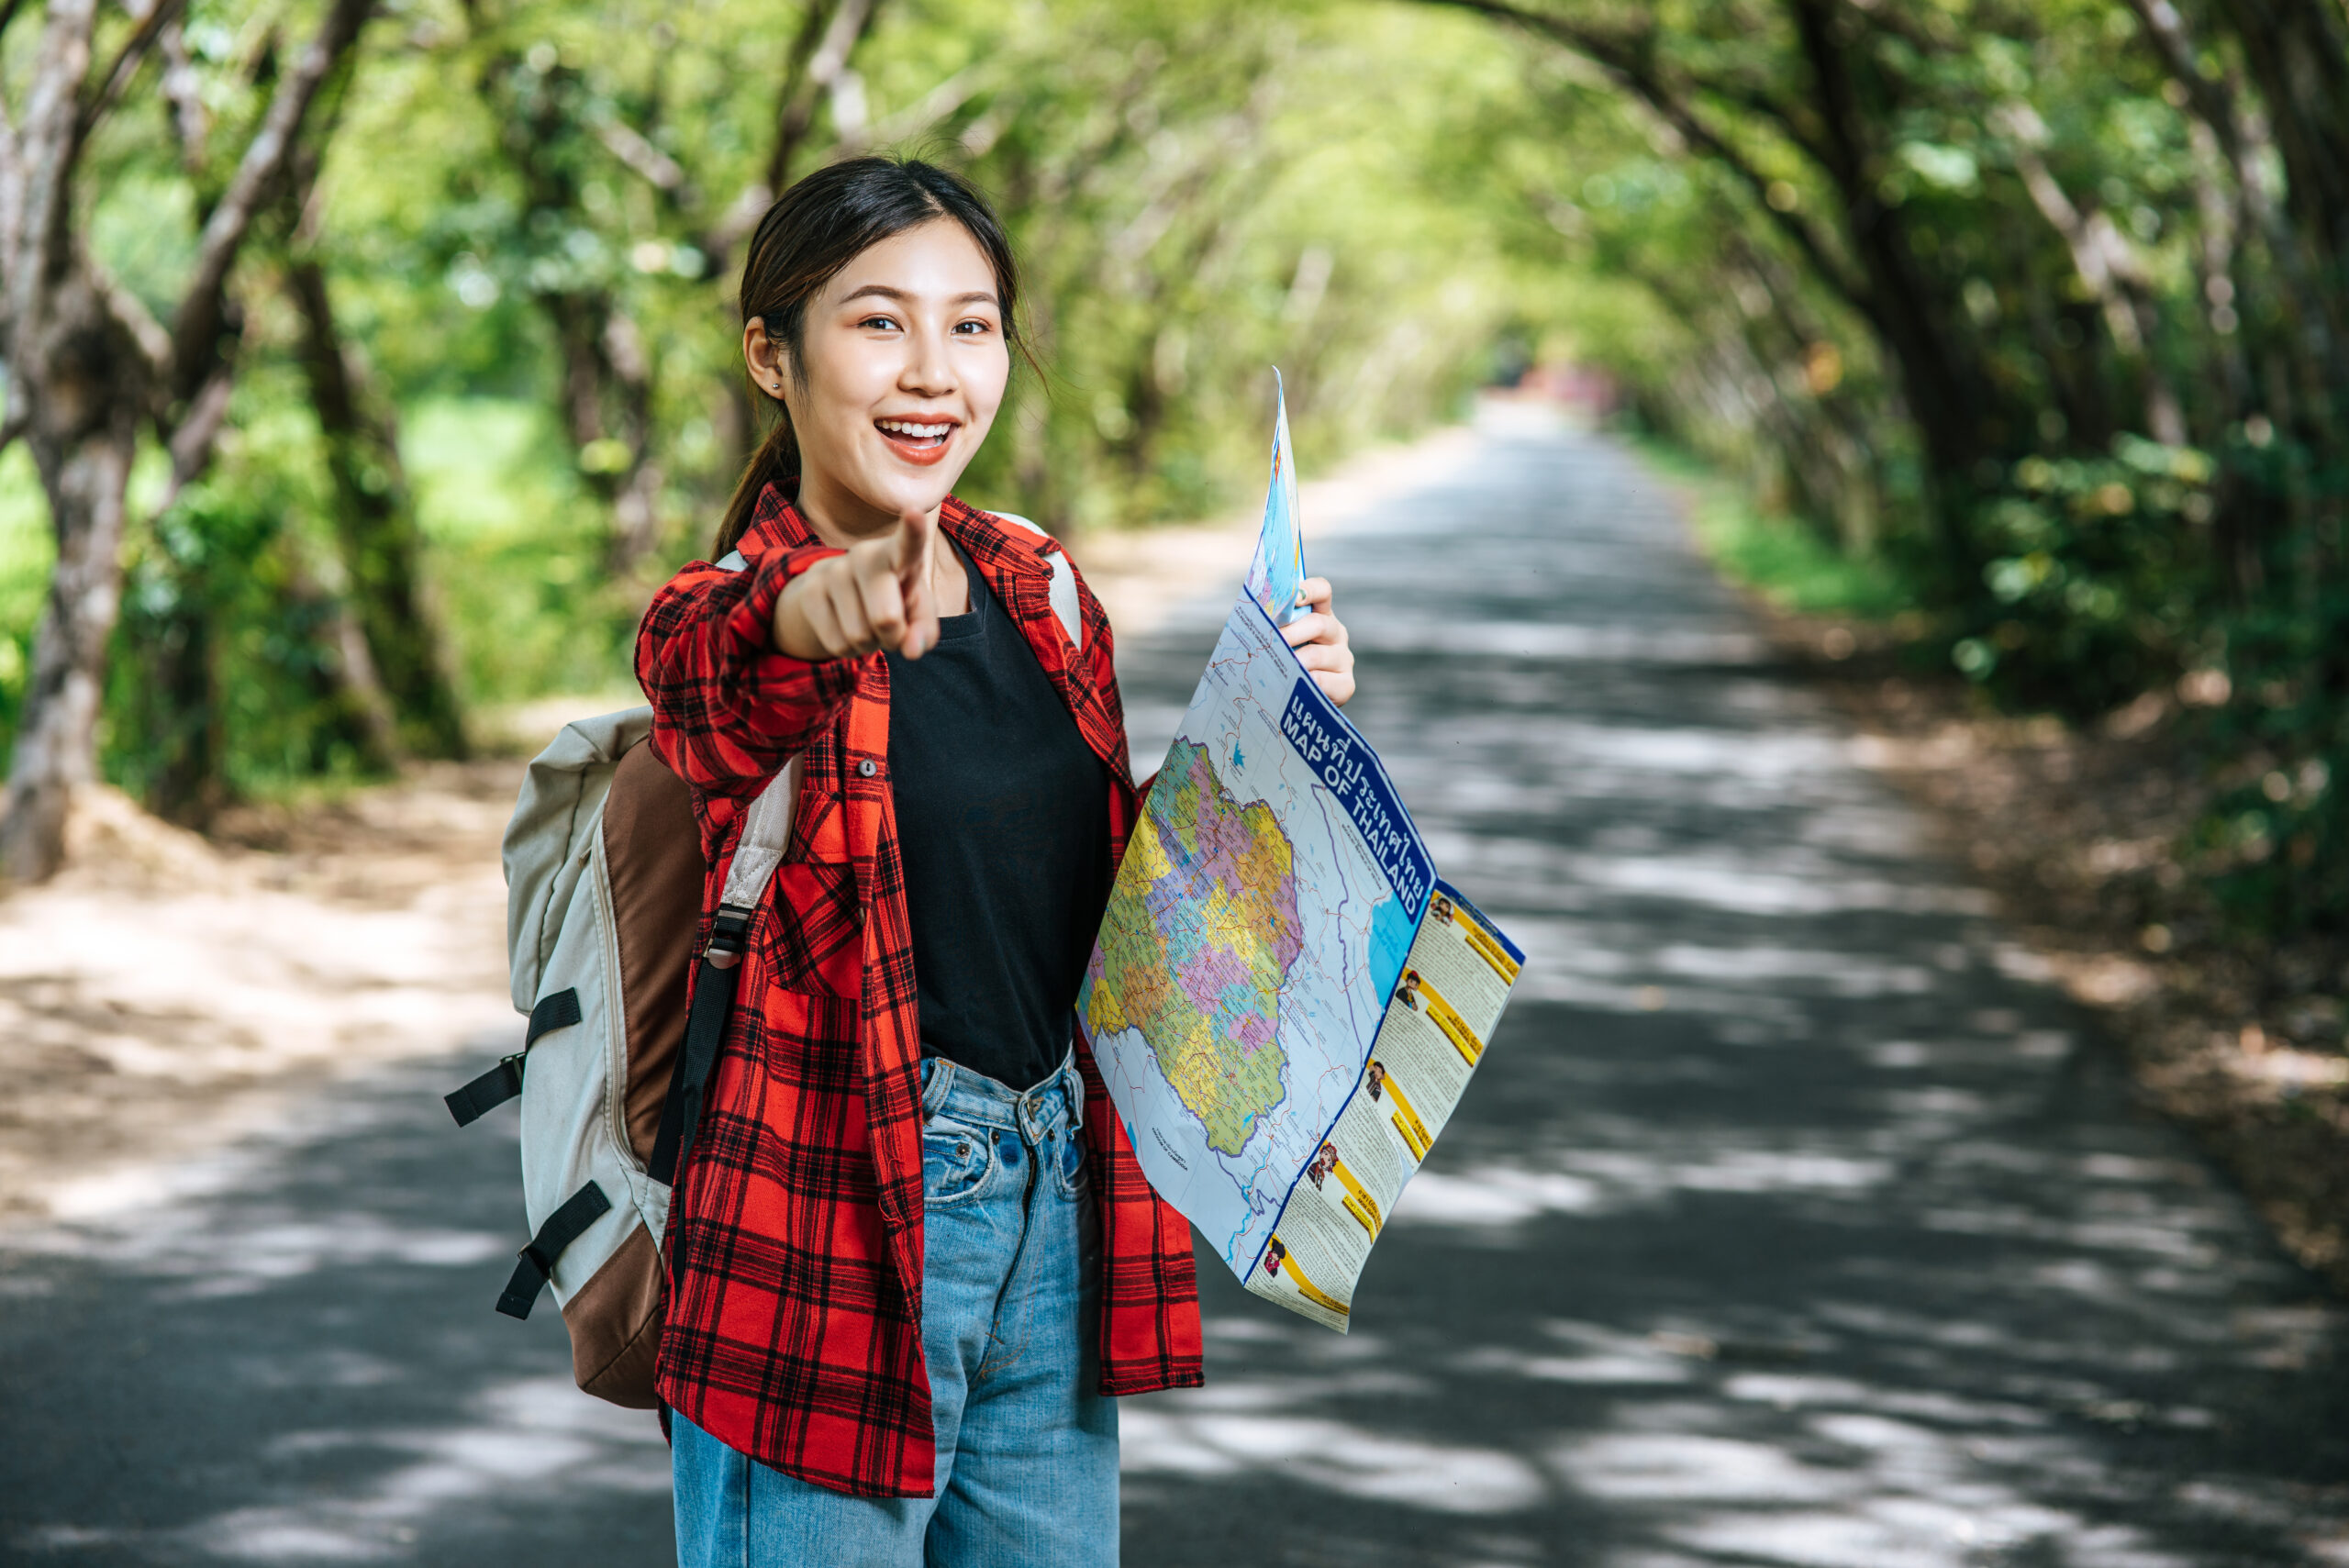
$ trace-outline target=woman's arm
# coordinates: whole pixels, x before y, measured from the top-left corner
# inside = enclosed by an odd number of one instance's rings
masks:
[[[772,639],[775,605],[788,583],[818,562],[843,553],[828,546],[769,551],[749,569],[732,572],[700,563],[681,572],[656,595],[639,629],[636,674],[654,711],[653,745],[665,764],[696,787],[724,795],[752,794],[821,732],[854,687],[862,662],[858,659],[801,660],[776,651]]]

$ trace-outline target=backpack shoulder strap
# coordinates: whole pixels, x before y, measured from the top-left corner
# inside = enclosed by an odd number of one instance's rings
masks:
[[[1053,547],[1043,556],[1051,571],[1049,602],[1073,648],[1083,648],[1083,623],[1074,572],[1064,553]],[[989,513],[996,521],[1037,534],[1049,541],[1051,537],[1041,527],[1030,520],[1014,514]]]
[[[683,1049],[679,1051],[648,1170],[653,1180],[674,1185],[677,1167],[690,1149],[702,1110],[706,1089],[722,1043],[739,981],[739,962],[746,949],[750,925],[787,846],[802,766],[795,755],[751,803],[729,868],[710,938],[697,967]]]
[[[720,901],[720,914],[735,909],[749,912],[756,906],[787,847],[802,769],[801,758],[795,754],[751,804],[728,872]]]

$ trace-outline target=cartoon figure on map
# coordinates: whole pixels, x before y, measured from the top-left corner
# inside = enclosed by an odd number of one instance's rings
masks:
[[[1431,912],[1434,917],[1448,925],[1453,923],[1454,917],[1454,908],[1449,898],[1440,893],[1434,895],[1431,906]]]
[[[1277,1274],[1287,1255],[1286,1247],[1275,1237],[1269,1240],[1266,1251],[1265,1267],[1267,1273]]]
[[[1324,1142],[1316,1156],[1308,1168],[1307,1174],[1317,1189],[1321,1188],[1325,1178],[1334,1168],[1338,1162],[1338,1155],[1333,1143]]]
[[[1406,969],[1397,993],[1397,997],[1412,1011],[1425,1016],[1427,1009],[1424,1000],[1419,995],[1421,977],[1415,969]]]
[[[1366,1067],[1366,1086],[1369,1096],[1375,1102],[1382,1098],[1387,1071],[1382,1063],[1374,1058]]]

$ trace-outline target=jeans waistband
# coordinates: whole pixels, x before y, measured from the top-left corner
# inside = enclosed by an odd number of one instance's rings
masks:
[[[1025,1092],[1012,1090],[1003,1083],[941,1057],[926,1057],[921,1060],[923,1117],[926,1121],[945,1112],[955,1121],[1012,1129],[1031,1144],[1063,1124],[1073,1132],[1084,1125],[1085,1091],[1072,1047],[1057,1072]]]

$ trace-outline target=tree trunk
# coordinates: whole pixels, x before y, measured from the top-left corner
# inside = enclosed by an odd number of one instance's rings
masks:
[[[0,874],[33,882],[53,874],[62,861],[64,826],[72,789],[94,780],[95,730],[104,688],[106,648],[119,610],[128,488],[145,399],[139,375],[148,361],[108,311],[84,265],[57,282],[39,341],[14,358],[33,415],[26,436],[50,509],[57,557],[32,658],[0,826]],[[29,337],[39,328],[19,322],[17,333]]]
[[[1896,369],[1926,458],[1928,484],[1950,591],[1975,592],[1978,565],[1967,518],[1986,460],[1998,458],[2020,435],[2013,414],[2002,408],[1979,355],[1954,324],[1955,304],[1918,268],[1904,211],[1878,196],[1884,160],[1876,143],[1876,128],[1894,122],[1898,95],[1854,42],[1846,19],[1829,0],[1787,0],[1787,7],[1827,132],[1822,152],[1826,172],[1837,189],[1846,242],[1866,282],[1865,313]]]
[[[376,406],[337,329],[324,271],[314,258],[300,255],[286,267],[287,287],[303,322],[300,356],[324,441],[336,496],[337,539],[351,601],[367,648],[364,664],[342,658],[346,675],[356,679],[370,668],[395,712],[404,749],[432,757],[462,757],[467,750],[460,706],[442,660],[438,631],[427,604],[422,570],[423,542],[389,414]]]

